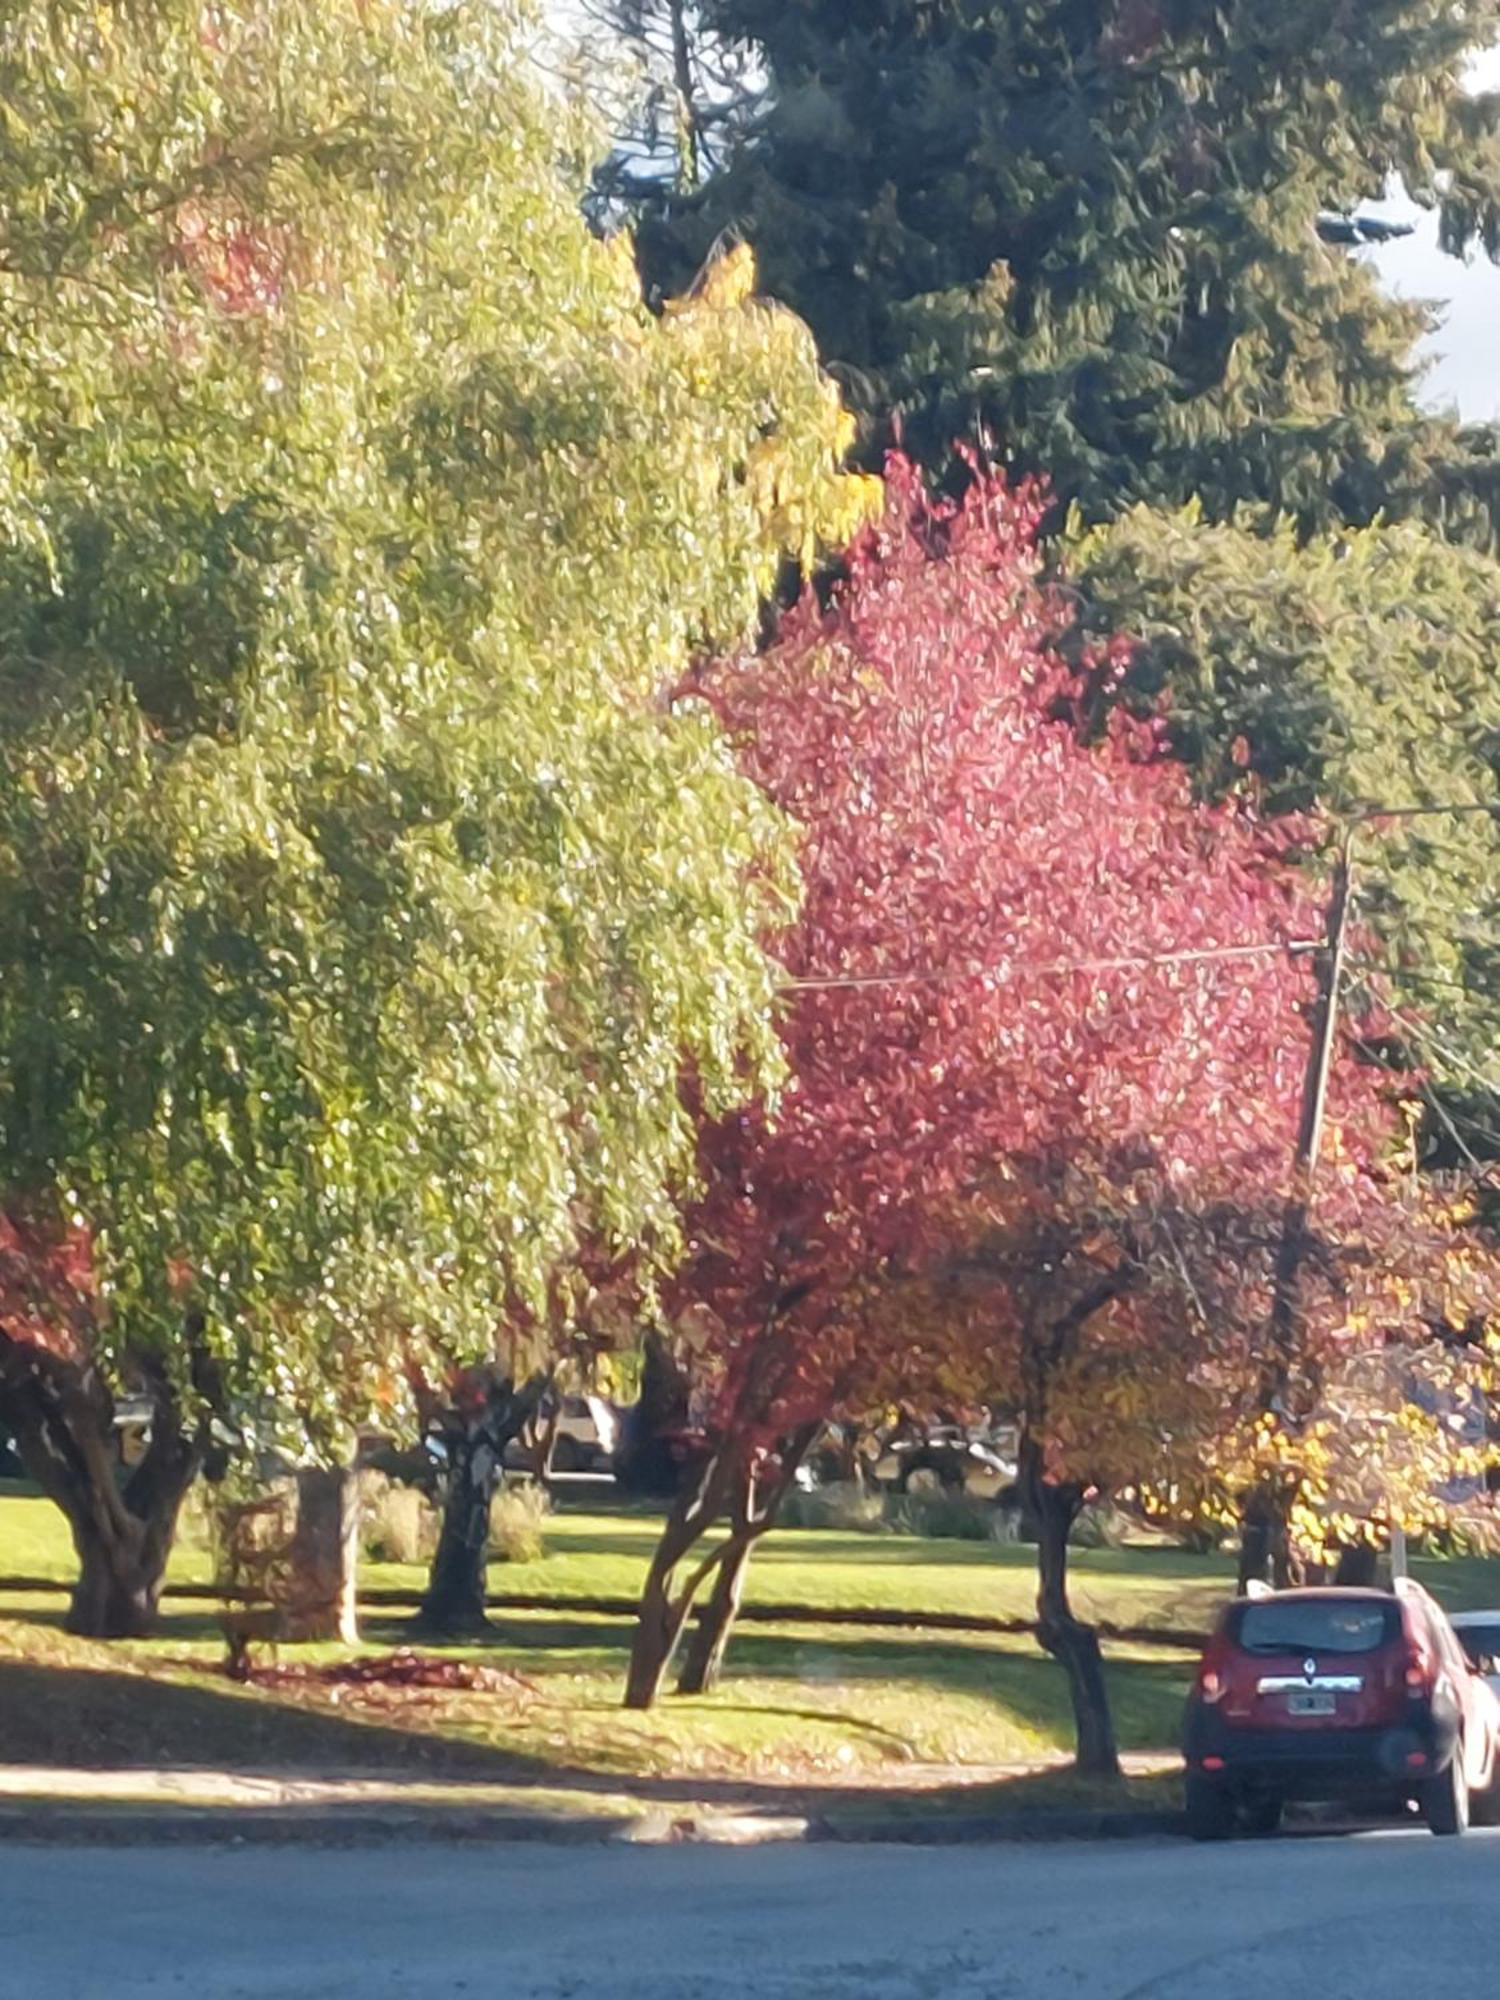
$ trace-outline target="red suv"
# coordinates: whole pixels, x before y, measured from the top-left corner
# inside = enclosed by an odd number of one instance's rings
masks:
[[[1392,1592],[1344,1588],[1293,1590],[1247,1597],[1230,1604],[1206,1648],[1187,1708],[1185,1746],[1188,1828],[1196,1839],[1222,1838],[1234,1831],[1274,1832],[1287,1800],[1335,1801],[1397,1809],[1414,1800],[1434,1834],[1462,1834],[1472,1815],[1483,1824],[1500,1820],[1500,1702],[1467,1660],[1442,1610],[1419,1585],[1402,1580]]]

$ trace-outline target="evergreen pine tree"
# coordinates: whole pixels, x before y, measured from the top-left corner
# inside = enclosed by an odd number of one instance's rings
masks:
[[[675,289],[727,226],[755,244],[767,289],[804,314],[865,412],[873,450],[899,421],[909,450],[941,463],[955,438],[972,437],[1017,466],[1042,469],[1095,520],[1136,502],[1202,499],[1213,515],[1261,502],[1304,527],[1422,511],[1454,533],[1489,539],[1500,505],[1495,439],[1420,416],[1413,393],[1413,346],[1430,321],[1423,307],[1386,297],[1370,265],[1334,239],[1360,233],[1338,223],[1399,178],[1417,200],[1439,210],[1447,250],[1500,252],[1500,101],[1465,92],[1468,59],[1500,36],[1498,0],[1233,0],[707,0],[703,29],[759,47],[769,85],[763,114],[704,188],[663,204],[644,232],[648,276]]]

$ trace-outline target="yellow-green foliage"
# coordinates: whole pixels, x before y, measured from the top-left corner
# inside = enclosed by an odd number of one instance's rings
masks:
[[[1304,542],[1288,524],[1216,527],[1191,510],[1171,515],[1140,508],[1074,546],[1067,565],[1100,632],[1125,633],[1139,645],[1130,683],[1143,695],[1163,698],[1177,746],[1214,791],[1250,772],[1271,806],[1355,814],[1369,806],[1457,806],[1458,812],[1374,822],[1361,834],[1356,850],[1358,907],[1367,927],[1356,944],[1356,974],[1372,957],[1390,978],[1412,1050],[1425,1066],[1471,1091],[1483,1078],[1500,1083],[1492,1056],[1500,1013],[1500,562],[1408,522]]]
[[[667,1243],[692,1147],[677,1087],[686,1060],[719,1106],[776,1077],[766,933],[795,899],[792,844],[703,716],[668,699],[700,645],[743,639],[784,555],[843,538],[870,504],[869,484],[840,473],[849,427],[801,323],[760,303],[739,259],[660,319],[644,308],[628,242],[592,237],[560,160],[585,142],[528,65],[529,9],[507,0],[429,8],[394,0],[154,0],[16,0],[0,21],[0,1119],[8,1184],[96,1228],[111,1348],[157,1344],[177,1370],[184,1311],[199,1308],[220,1366],[279,1419],[324,1428],[402,1393],[407,1358],[485,1348],[505,1304],[538,1300],[582,1233],[618,1247]]]

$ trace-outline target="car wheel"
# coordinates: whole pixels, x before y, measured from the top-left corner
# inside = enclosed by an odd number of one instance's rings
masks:
[[[1194,1776],[1188,1776],[1185,1788],[1185,1801],[1188,1832],[1193,1840],[1201,1842],[1224,1840],[1233,1832],[1235,1821],[1234,1802],[1223,1787]]]
[[[1465,1780],[1463,1749],[1459,1743],[1447,1768],[1427,1782],[1421,1796],[1423,1817],[1430,1831],[1439,1836],[1457,1836],[1467,1831],[1470,1815],[1469,1791]]]
[[[909,1465],[903,1470],[900,1480],[901,1491],[914,1497],[929,1498],[936,1497],[944,1493],[962,1491],[962,1480],[952,1477],[950,1469],[933,1460],[921,1460]]]
[[[1491,1748],[1491,1757],[1488,1778],[1484,1786],[1470,1795],[1471,1818],[1474,1824],[1485,1827],[1500,1826],[1500,1739],[1496,1739]]]
[[[1256,1798],[1245,1803],[1240,1809],[1240,1824],[1244,1831],[1252,1836],[1265,1837],[1273,1835],[1279,1830],[1283,1815],[1283,1801],[1277,1798]]]

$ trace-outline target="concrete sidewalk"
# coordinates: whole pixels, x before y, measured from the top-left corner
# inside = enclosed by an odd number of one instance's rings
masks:
[[[310,1777],[299,1773],[191,1768],[106,1770],[0,1765],[0,1840],[310,1841],[322,1844],[369,1843],[403,1839],[544,1841],[571,1844],[761,1843],[811,1840],[933,1842],[1131,1837],[1177,1830],[1178,1814],[1162,1809],[1107,1805],[954,1809],[950,1796],[927,1809],[907,1791],[899,1804],[884,1805],[870,1792],[808,1811],[793,1791],[741,1810],[689,1798],[665,1802],[630,1791],[431,1781],[397,1774]],[[1131,1759],[1132,1776],[1152,1776],[1172,1766],[1169,1759]]]

